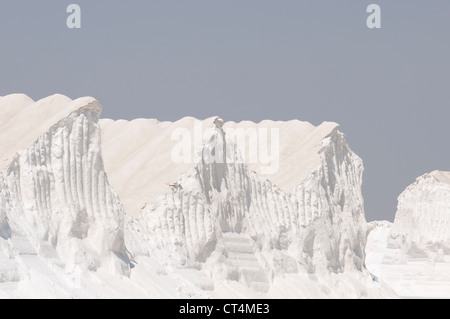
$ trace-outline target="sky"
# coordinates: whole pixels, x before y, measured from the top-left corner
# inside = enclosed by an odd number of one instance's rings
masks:
[[[449,124],[450,116],[450,0],[357,1],[353,0],[213,0],[130,0],[126,1],[110,0],[42,0],[38,1],[2,0],[0,6],[0,95],[23,92],[36,100],[58,92],[71,97],[93,96],[103,104],[103,117],[117,119],[156,118],[160,120],[176,120],[188,115],[203,119],[217,114],[225,120],[282,120],[299,119],[317,125],[324,121],[338,122],[350,146],[364,161],[363,191],[367,220],[394,219],[398,195],[420,175],[435,170],[450,170]],[[366,6],[376,2],[381,8],[381,29],[368,29]],[[77,3],[81,9],[81,29],[67,29],[67,5]]]

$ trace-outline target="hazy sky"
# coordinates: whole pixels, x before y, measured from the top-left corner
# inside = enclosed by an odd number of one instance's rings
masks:
[[[82,1],[42,0],[38,1],[2,0],[0,6],[0,95],[22,92],[36,100],[58,92],[73,98],[89,95],[95,97],[104,105],[103,117],[132,119],[139,117],[175,120],[187,115],[203,118],[218,114],[226,120],[306,120],[316,125],[325,120],[339,122],[351,147],[364,160],[365,168],[363,189],[367,219],[393,219],[396,209],[396,197],[418,176],[435,169],[450,170],[450,78],[450,0],[394,1],[241,0],[137,1],[91,0]],[[70,31],[66,26],[66,7],[71,3],[80,4],[82,11],[82,29]],[[371,3],[380,4],[382,11],[382,29],[369,30],[366,25],[366,7]]]

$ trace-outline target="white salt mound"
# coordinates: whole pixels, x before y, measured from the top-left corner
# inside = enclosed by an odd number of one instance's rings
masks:
[[[280,135],[280,171],[263,176],[259,164],[229,163],[173,164],[170,155],[172,147],[171,134],[175,128],[192,128],[193,118],[186,118],[174,123],[152,120],[118,121],[104,120],[99,124],[100,104],[92,98],[74,100],[58,95],[35,102],[22,94],[0,97],[0,146],[2,150],[0,172],[0,297],[11,298],[45,297],[52,298],[211,298],[304,298],[319,297],[354,298],[395,296],[391,291],[374,280],[364,266],[367,225],[365,219],[361,192],[362,162],[350,149],[335,123],[325,123],[317,127],[298,121],[283,122],[237,123],[216,121],[212,135],[197,147],[200,158],[233,142],[223,130],[235,126],[244,128],[278,128]],[[213,124],[213,118],[204,121],[205,130]],[[239,149],[231,156],[242,156]]]
[[[417,178],[398,198],[398,207],[394,223],[377,223],[370,226],[374,229],[368,235],[366,264],[369,270],[392,287],[399,296],[411,298],[450,298],[450,179],[450,172],[435,171]]]

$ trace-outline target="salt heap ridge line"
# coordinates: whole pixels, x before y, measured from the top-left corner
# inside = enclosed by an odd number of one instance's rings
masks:
[[[178,141],[172,139],[172,134],[181,128],[189,133],[193,140],[196,135],[201,135],[201,140],[212,125],[216,116],[203,120],[199,120],[192,117],[186,117],[174,122],[161,122],[155,119],[138,119],[130,121],[122,120],[115,121],[108,119],[100,119],[102,130],[102,148],[105,165],[105,169],[110,172],[109,176],[112,187],[116,190],[122,200],[126,212],[135,217],[139,216],[141,208],[156,201],[161,196],[170,191],[169,184],[175,182],[180,175],[190,170],[196,166],[193,161],[184,163],[175,163],[170,153],[177,145]],[[241,130],[242,134],[238,134],[237,145],[245,159],[250,159],[250,155],[242,148],[241,139],[250,138],[247,133],[263,130],[270,136],[272,130],[277,130],[279,134],[279,168],[277,172],[269,175],[262,173],[260,160],[255,163],[248,163],[248,167],[275,183],[283,192],[289,193],[317,168],[321,165],[321,159],[319,153],[322,141],[337,128],[338,124],[331,122],[324,122],[317,127],[307,122],[293,120],[285,122],[265,120],[259,123],[248,121],[224,123],[224,130]],[[204,138],[199,144],[198,148],[208,141]],[[197,133],[197,125],[201,127]]]

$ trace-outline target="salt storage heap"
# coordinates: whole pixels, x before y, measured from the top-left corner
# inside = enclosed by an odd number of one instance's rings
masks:
[[[369,270],[387,283],[402,297],[411,297],[450,298],[450,172],[435,171],[417,178],[398,198],[398,207],[394,223],[384,222],[376,222],[368,226],[371,230],[368,238],[366,263]]]
[[[421,251],[425,254],[429,251],[438,251],[450,253],[450,172],[435,171],[421,176],[400,195],[398,199],[398,208],[391,236],[402,244],[407,242],[409,249],[415,249],[417,254]]]
[[[171,156],[176,143],[170,137],[176,129],[197,130],[195,118],[186,118],[174,123],[151,120],[119,121],[99,120],[101,106],[94,98],[84,98],[73,101],[64,96],[55,95],[36,102],[23,95],[11,95],[0,98],[0,297],[144,298],[209,297],[236,298],[369,297],[392,296],[392,292],[375,281],[365,268],[366,224],[361,193],[362,161],[349,148],[335,123],[324,123],[317,128],[306,122],[222,122],[213,118],[202,121],[203,129],[211,128],[208,137],[195,148],[195,161],[176,164]],[[226,132],[227,128],[277,129],[279,133],[279,169],[269,172],[260,164],[235,161],[246,151],[233,146],[235,142]],[[220,161],[208,162],[205,154],[212,154]]]

